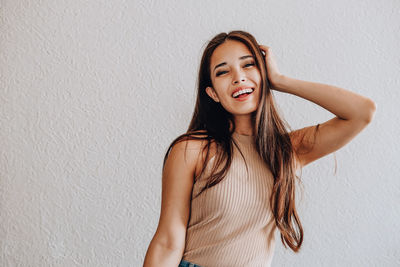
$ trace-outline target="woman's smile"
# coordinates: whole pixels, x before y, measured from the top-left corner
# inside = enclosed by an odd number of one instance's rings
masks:
[[[237,92],[239,93],[234,93],[233,96],[234,99],[238,101],[245,101],[249,99],[249,98],[253,96],[253,94],[252,94],[254,90],[255,89],[248,88],[250,89],[245,89],[242,91]]]

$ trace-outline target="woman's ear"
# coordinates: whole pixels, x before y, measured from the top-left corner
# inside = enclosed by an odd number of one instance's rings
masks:
[[[212,87],[207,87],[206,89],[206,93],[216,102],[220,102],[218,97],[215,91]]]

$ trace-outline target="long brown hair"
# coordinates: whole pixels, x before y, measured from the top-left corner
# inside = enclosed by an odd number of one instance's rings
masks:
[[[197,98],[193,115],[190,124],[186,133],[179,136],[171,143],[164,158],[163,169],[169,153],[173,146],[178,142],[186,140],[208,140],[202,151],[207,150],[203,166],[199,175],[194,178],[195,182],[203,173],[209,158],[210,143],[215,142],[218,148],[215,157],[214,165],[205,185],[195,197],[207,189],[219,183],[226,175],[232,161],[232,141],[238,147],[232,138],[232,134],[235,130],[235,125],[232,114],[226,111],[219,102],[213,101],[207,94],[205,89],[209,86],[213,87],[210,75],[210,65],[211,57],[215,49],[227,40],[234,40],[239,41],[246,45],[254,58],[261,75],[260,96],[260,103],[256,111],[251,114],[254,125],[256,150],[270,169],[275,179],[269,204],[274,215],[276,225],[280,231],[283,245],[287,248],[286,243],[295,253],[299,250],[303,241],[303,229],[295,207],[295,185],[296,179],[300,180],[296,173],[295,159],[296,153],[293,148],[289,134],[290,126],[280,117],[276,108],[270,84],[268,80],[264,57],[255,38],[249,33],[237,30],[216,35],[208,44],[203,53],[199,70]],[[225,161],[224,167],[220,171],[216,172],[217,167]]]

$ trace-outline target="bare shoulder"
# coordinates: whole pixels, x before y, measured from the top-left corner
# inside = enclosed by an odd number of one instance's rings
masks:
[[[198,139],[185,138],[174,145],[169,156],[173,158],[176,157],[181,157],[185,161],[185,165],[189,164],[188,168],[192,171],[192,178],[197,177],[200,173],[205,163],[206,157],[208,161],[217,154],[217,145],[214,139],[209,140],[205,139],[200,139],[208,137],[206,130],[199,130],[195,131],[196,135],[192,135],[192,137],[198,137]],[[208,152],[208,157],[206,156]]]
[[[205,140],[192,140],[192,146],[195,151],[196,149],[199,154],[198,159],[197,157],[195,172],[195,177],[197,177],[200,173],[202,169],[204,164],[206,164],[207,150],[208,152],[208,160],[209,160],[216,155],[217,151],[217,145],[215,141],[216,140],[212,140],[211,139],[210,144],[207,139],[203,139]],[[207,137],[207,134],[205,130],[200,130],[195,132],[199,133],[198,137]],[[208,143],[209,143],[209,147],[207,148]]]

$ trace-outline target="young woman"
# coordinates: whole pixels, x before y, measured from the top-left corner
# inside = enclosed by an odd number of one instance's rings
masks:
[[[338,87],[294,79],[280,73],[271,50],[268,46],[259,45],[251,34],[241,31],[217,34],[208,44],[203,54],[199,71],[197,99],[193,116],[187,132],[173,140],[164,158],[161,211],[158,228],[149,246],[144,263],[144,267],[161,266],[201,266],[205,267],[228,266],[270,266],[275,248],[274,231],[278,229],[284,246],[298,252],[303,242],[303,229],[295,207],[295,185],[300,179],[295,173],[308,164],[344,146],[370,123],[376,110],[376,105],[371,99]],[[292,131],[285,121],[279,116],[274,103],[273,90],[293,94],[313,102],[333,113],[335,117],[323,123]]]

